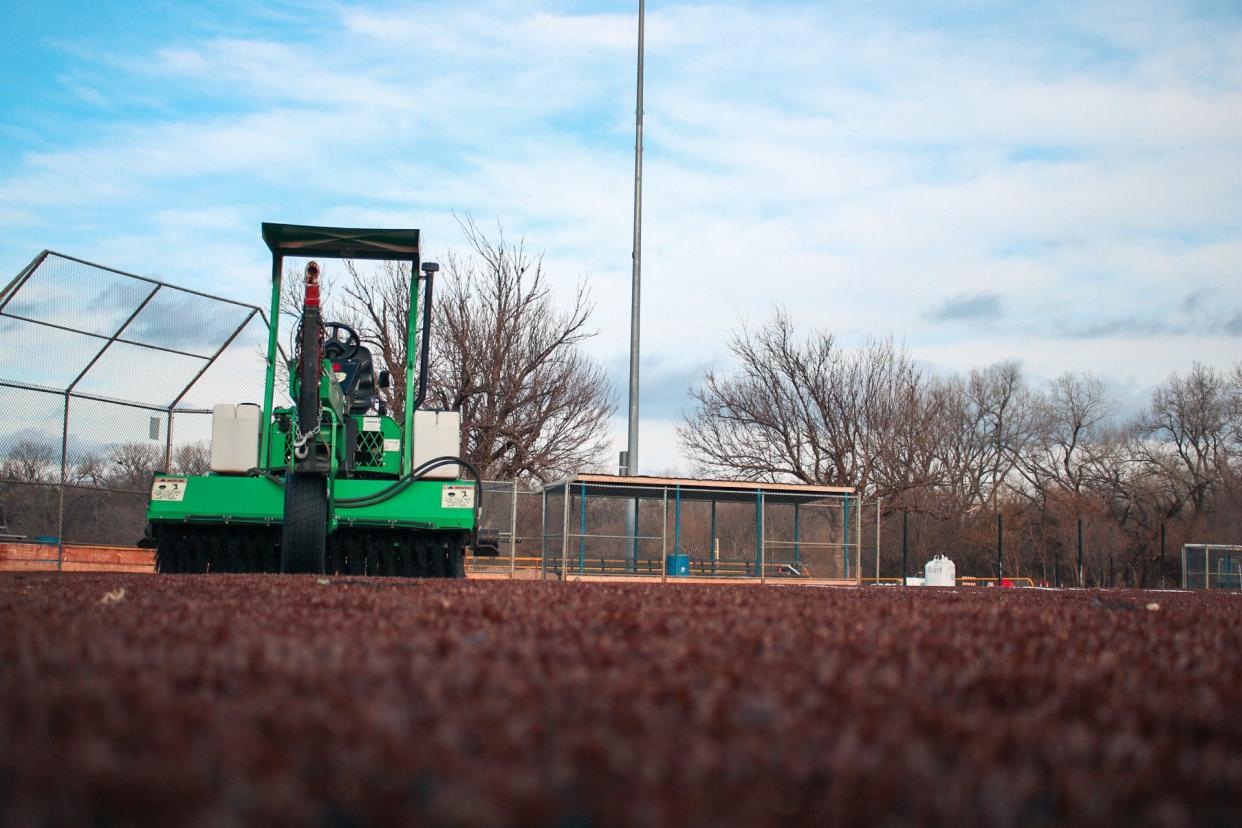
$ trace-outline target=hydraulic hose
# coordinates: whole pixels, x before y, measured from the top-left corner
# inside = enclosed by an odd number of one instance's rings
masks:
[[[460,457],[450,456],[442,456],[424,462],[407,474],[386,488],[370,494],[354,498],[338,498],[333,502],[344,508],[357,508],[376,504],[390,499],[398,494],[416,480],[421,479],[428,473],[436,468],[447,465],[461,465],[468,469],[475,478],[476,486],[481,497],[481,477],[474,465]]]
[[[474,511],[475,521],[475,534],[477,538],[479,518],[481,513],[483,490],[481,476],[475,466],[463,458],[452,456],[442,456],[424,462],[409,473],[384,489],[367,495],[355,498],[338,498],[333,502],[341,508],[362,508],[384,502],[394,497],[415,481],[422,478],[431,471],[445,465],[457,465],[465,467],[473,476],[475,480],[476,494]],[[286,485],[284,479],[264,469],[255,468],[248,471],[248,475],[263,477],[282,487]]]
[[[481,475],[473,464],[463,458],[452,456],[442,456],[424,462],[414,469],[410,473],[384,489],[362,497],[344,499],[338,497],[334,502],[339,508],[361,508],[376,505],[394,497],[415,481],[423,478],[428,472],[445,465],[457,465],[465,467],[474,476],[476,492],[474,511],[474,533],[477,540],[483,493]]]

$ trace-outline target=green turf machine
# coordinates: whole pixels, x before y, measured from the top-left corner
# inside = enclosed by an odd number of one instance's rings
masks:
[[[439,267],[434,262],[420,262],[418,229],[351,229],[263,223],[262,235],[272,254],[272,294],[263,403],[219,404],[213,410],[210,473],[192,476],[158,473],[154,475],[148,510],[148,543],[155,546],[157,571],[168,573],[269,572],[436,577],[462,577],[466,547],[476,544],[481,491],[477,471],[458,455],[461,429],[459,412],[422,410],[427,391],[433,278]],[[321,318],[318,262],[306,263],[301,313],[292,355],[286,362],[277,343],[285,257],[408,262],[411,276],[404,367],[406,399],[399,423],[377,398],[377,389],[390,386],[390,372],[376,368],[371,353],[353,327]],[[287,364],[290,407],[273,406],[277,375]]]

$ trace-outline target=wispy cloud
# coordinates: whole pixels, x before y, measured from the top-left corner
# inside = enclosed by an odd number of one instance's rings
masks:
[[[643,321],[646,415],[669,419],[699,366],[721,359],[730,329],[786,304],[797,322],[852,337],[897,334],[916,355],[955,370],[1010,354],[1051,375],[1078,366],[1129,371],[1127,383],[1153,383],[1178,354],[1223,364],[1235,358],[1242,290],[1242,18],[1228,7],[1194,3],[1061,6],[1010,4],[931,6],[720,2],[654,4],[648,11]],[[610,366],[624,362],[628,329],[635,19],[630,6],[495,3],[393,7],[386,4],[228,5],[208,23],[184,14],[158,28],[69,33],[21,55],[23,77],[42,70],[55,94],[16,97],[0,134],[0,268],[13,272],[45,245],[261,303],[266,279],[259,220],[420,225],[433,249],[457,242],[453,211],[504,221],[507,232],[545,250],[555,284],[590,277],[601,331],[590,347]]]
[[[945,300],[940,306],[928,313],[928,318],[934,321],[991,321],[1003,315],[999,296],[989,293],[979,293],[971,295],[958,295]]]

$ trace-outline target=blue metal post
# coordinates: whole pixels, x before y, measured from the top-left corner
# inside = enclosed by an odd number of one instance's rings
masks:
[[[586,510],[586,486],[584,482],[580,484],[580,515],[579,538],[579,573],[583,575],[585,559]]]
[[[675,534],[674,555],[680,555],[681,509],[680,486],[678,483],[675,487]]]
[[[794,561],[795,565],[800,571],[800,502],[795,502],[794,507]]]
[[[843,502],[844,528],[843,545],[844,578],[848,579],[850,576],[850,566],[849,549],[850,539],[849,535],[850,519],[850,499],[848,494],[845,494]]]
[[[640,514],[639,507],[639,498],[635,497],[633,501],[633,531],[632,546],[630,564],[630,572],[636,572],[639,553],[639,518]]]
[[[717,546],[716,542],[717,532],[717,504],[714,498],[711,502],[711,527],[710,550],[712,569],[712,573],[716,575],[717,569]]]
[[[757,488],[756,491],[756,505],[755,522],[756,528],[755,551],[755,571],[756,575],[761,574],[762,560],[762,535],[763,531],[762,514],[762,490]]]

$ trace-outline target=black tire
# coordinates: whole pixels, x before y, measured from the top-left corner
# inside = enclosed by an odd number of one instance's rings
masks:
[[[327,496],[324,478],[316,474],[292,473],[286,478],[283,527],[281,545],[281,572],[323,574],[325,570],[326,527],[327,521]]]

